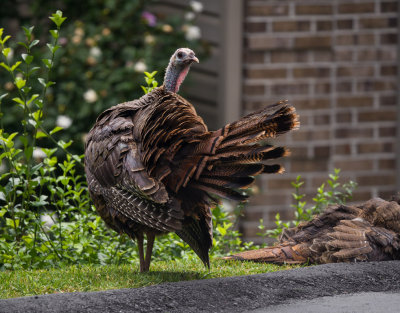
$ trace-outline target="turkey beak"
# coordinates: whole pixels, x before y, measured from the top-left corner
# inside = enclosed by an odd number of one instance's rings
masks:
[[[197,57],[193,56],[191,59],[193,63],[194,62],[199,63],[199,61]]]

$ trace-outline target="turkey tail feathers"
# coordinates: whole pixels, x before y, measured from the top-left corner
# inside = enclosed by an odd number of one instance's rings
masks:
[[[195,180],[192,180],[191,185],[208,192],[233,200],[243,200],[247,197],[231,189],[248,187],[254,180],[254,176],[263,173],[281,173],[285,170],[278,164],[266,165],[265,161],[287,156],[290,152],[283,147],[275,147],[271,145],[258,143],[263,139],[275,137],[299,126],[298,116],[292,106],[286,102],[281,101],[273,105],[248,115],[212,133],[210,137],[199,143],[195,152],[201,154],[195,170],[191,172],[195,175]],[[184,184],[189,183],[189,174]]]

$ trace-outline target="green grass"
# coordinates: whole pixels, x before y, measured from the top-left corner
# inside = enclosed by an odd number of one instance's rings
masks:
[[[88,266],[72,266],[59,269],[31,270],[20,270],[0,272],[0,299],[53,293],[98,291],[103,290],[125,288],[134,288],[153,285],[168,282],[234,276],[246,275],[270,272],[289,269],[296,267],[287,265],[281,266],[270,264],[266,264],[247,262],[225,261],[217,259],[212,261],[210,272],[198,261],[192,261],[182,260],[166,262],[153,262],[149,273],[138,273],[138,267],[133,265]]]

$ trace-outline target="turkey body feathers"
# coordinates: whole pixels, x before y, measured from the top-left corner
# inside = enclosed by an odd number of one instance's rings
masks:
[[[400,201],[386,201],[376,198],[368,201],[361,205],[355,206],[338,205],[328,207],[324,212],[310,221],[301,224],[297,227],[285,230],[282,234],[279,244],[273,247],[239,253],[224,259],[233,259],[275,263],[304,263],[308,262],[317,263],[351,262],[360,261],[378,261],[400,259]]]
[[[254,180],[254,176],[263,173],[277,173],[283,170],[279,164],[266,165],[264,161],[287,155],[286,148],[260,144],[260,140],[279,135],[298,127],[298,118],[293,107],[284,101],[248,115],[216,131],[208,131],[207,127],[192,105],[176,93],[181,83],[168,80],[169,84],[156,88],[139,99],[117,105],[103,112],[99,117],[87,137],[85,148],[85,169],[90,193],[97,210],[106,223],[116,231],[126,233],[138,241],[142,272],[148,270],[150,259],[147,254],[145,261],[143,250],[143,233],[154,240],[154,235],[175,231],[196,253],[205,265],[209,266],[208,252],[212,244],[212,218],[210,207],[216,203],[213,194],[230,199],[244,200],[248,197],[236,189],[248,187]],[[186,59],[198,61],[190,49],[178,49],[171,59],[168,71],[178,71],[170,77],[180,77],[186,75],[188,67]],[[152,241],[148,246],[147,253],[151,253]],[[177,58],[184,59],[174,67]],[[168,90],[169,85],[174,91]]]

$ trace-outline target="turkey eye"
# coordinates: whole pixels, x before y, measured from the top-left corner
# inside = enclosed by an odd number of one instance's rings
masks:
[[[183,57],[183,53],[182,52],[178,52],[177,56],[178,58],[182,58]]]

